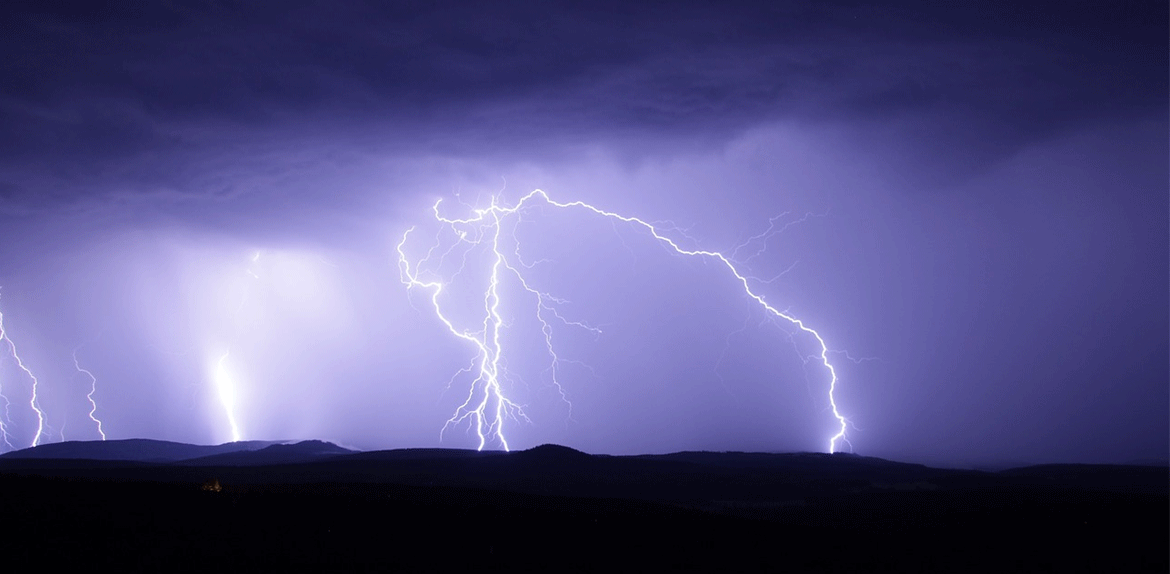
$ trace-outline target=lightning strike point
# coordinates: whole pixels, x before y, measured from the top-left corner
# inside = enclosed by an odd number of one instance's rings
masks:
[[[219,399],[228,419],[233,443],[243,439],[235,415],[235,383],[227,370],[225,364],[231,352],[224,352],[217,360],[214,373],[214,379]]]
[[[88,416],[97,426],[97,430],[103,441],[107,439],[103,429],[102,422],[96,415],[97,405],[94,395],[96,392],[96,377],[88,370],[81,367],[75,350],[72,355],[76,370],[90,378],[91,382],[91,388],[89,392],[86,396],[91,406]]]

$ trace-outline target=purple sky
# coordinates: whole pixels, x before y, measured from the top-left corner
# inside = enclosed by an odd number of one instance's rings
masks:
[[[148,437],[208,444],[233,438],[215,368],[226,351],[238,427],[244,439],[321,438],[360,448],[477,445],[465,426],[438,433],[468,393],[469,378],[450,378],[473,360],[474,348],[445,332],[424,290],[409,292],[400,279],[395,246],[416,225],[412,256],[420,257],[440,233],[430,205],[443,198],[445,217],[465,217],[495,197],[509,205],[532,190],[654,222],[686,248],[728,252],[775,223],[799,222],[738,252],[739,269],[758,278],[752,289],[821,333],[832,352],[840,411],[852,421],[848,439],[859,454],[945,464],[1164,459],[1170,449],[1170,279],[1166,3],[1039,3],[950,6],[889,3],[680,4],[667,9],[598,3],[283,3],[177,2],[134,8],[47,2],[6,3],[0,98],[0,306],[7,334],[38,379],[50,440],[98,438],[88,402],[89,379],[74,369],[71,353],[97,377],[97,412],[110,438]],[[719,265],[670,254],[646,232],[584,213],[547,208],[528,211],[512,229],[529,261],[549,259],[529,272],[541,291],[564,299],[565,318],[597,326],[601,335],[554,323],[570,410],[549,383],[544,342],[517,285],[505,286],[510,398],[524,404],[530,421],[508,423],[513,448],[555,442],[592,452],[631,453],[685,450],[823,450],[833,431],[823,366],[803,362],[810,340],[762,313]],[[32,441],[31,383],[9,356],[0,362],[0,386],[11,403],[7,428],[18,447]],[[473,249],[463,281],[444,301],[465,325],[481,319],[486,259]]]

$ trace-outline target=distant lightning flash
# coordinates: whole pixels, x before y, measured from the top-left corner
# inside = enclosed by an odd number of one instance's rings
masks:
[[[556,208],[585,210],[602,217],[646,230],[659,242],[677,254],[714,260],[722,264],[740,283],[744,293],[772,317],[786,321],[815,340],[818,350],[816,357],[829,374],[828,401],[839,428],[828,441],[828,453],[836,452],[840,443],[848,444],[846,433],[849,422],[839,411],[835,395],[838,379],[836,370],[829,359],[830,351],[821,335],[799,319],[774,307],[751,288],[751,277],[738,270],[730,257],[714,251],[684,249],[653,225],[641,219],[606,211],[580,201],[563,203],[552,200],[543,190],[529,192],[513,206],[500,205],[494,197],[490,207],[472,210],[473,215],[464,219],[445,218],[439,211],[441,200],[432,207],[435,220],[455,234],[455,243],[441,252],[441,236],[422,258],[412,263],[406,252],[406,244],[415,228],[406,231],[397,247],[401,279],[408,289],[420,288],[431,291],[430,300],[439,319],[453,335],[472,344],[477,352],[471,364],[455,374],[475,373],[469,395],[444,426],[443,431],[455,425],[468,424],[475,430],[481,451],[490,441],[508,450],[504,429],[506,419],[527,419],[522,407],[506,397],[501,383],[509,381],[500,334],[507,327],[500,313],[500,287],[503,276],[515,277],[523,289],[535,299],[536,317],[540,323],[550,360],[554,384],[562,397],[567,397],[556,377],[559,360],[552,344],[550,316],[560,322],[600,332],[584,323],[568,321],[557,312],[557,305],[562,301],[529,286],[520,269],[533,266],[520,260],[518,244],[513,250],[514,262],[502,246],[501,238],[505,221],[511,216],[517,217],[530,202],[541,201]],[[462,267],[452,276],[444,279],[427,271],[423,266],[440,265],[447,257],[465,257],[477,246],[485,246],[492,265],[483,296],[482,322],[470,328],[457,327],[440,305],[440,295],[447,284],[463,271]],[[771,234],[774,220],[765,235]]]
[[[86,396],[91,405],[91,409],[88,414],[89,418],[96,424],[98,432],[104,442],[107,438],[103,429],[101,420],[96,416],[97,404],[94,395],[96,391],[97,380],[93,373],[88,370],[81,367],[78,359],[76,350],[74,350],[72,357],[77,371],[84,374],[90,378],[91,382],[91,388],[89,392]]]
[[[18,353],[15,345],[3,327],[3,314],[0,312],[0,341],[7,343],[10,354],[19,369],[23,371],[32,383],[29,405],[36,414],[37,418],[37,429],[30,446],[38,446],[45,431],[45,414],[39,405],[38,396],[39,380],[23,362]],[[6,396],[0,395],[6,404],[5,409],[5,421],[0,422],[0,432],[6,445],[12,447],[6,423],[10,403]]]
[[[236,391],[237,383],[227,367],[230,352],[230,346],[217,359],[213,373],[213,378],[219,400],[229,424],[233,441],[238,442],[244,439],[238,421],[236,411],[237,395]],[[251,258],[251,264],[245,272],[255,281],[260,278],[254,269],[262,254],[258,250]],[[250,289],[246,286],[237,308],[237,317],[247,303]],[[242,325],[237,328],[234,338],[237,342],[242,333],[243,327]]]

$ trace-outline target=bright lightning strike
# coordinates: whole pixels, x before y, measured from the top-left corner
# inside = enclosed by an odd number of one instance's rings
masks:
[[[455,243],[440,253],[441,236],[422,258],[412,262],[406,253],[406,245],[415,228],[408,229],[397,246],[401,279],[408,289],[420,288],[430,291],[432,305],[439,319],[453,335],[470,343],[476,349],[472,364],[455,374],[475,373],[467,398],[443,427],[443,433],[452,426],[467,424],[476,432],[479,450],[492,442],[507,450],[508,444],[504,429],[505,420],[527,419],[521,406],[506,397],[502,383],[509,381],[500,334],[507,327],[500,311],[500,286],[504,276],[515,277],[521,286],[536,302],[536,314],[544,336],[554,383],[563,398],[567,397],[556,377],[559,360],[553,346],[550,316],[560,322],[600,332],[582,323],[568,321],[557,312],[558,299],[530,287],[520,269],[532,267],[520,260],[518,244],[512,251],[513,260],[503,248],[502,235],[508,219],[518,216],[532,202],[541,201],[550,206],[562,209],[579,209],[648,231],[656,240],[677,254],[716,261],[728,270],[740,284],[744,293],[772,317],[789,323],[815,341],[818,351],[814,356],[828,374],[828,401],[839,428],[827,441],[828,453],[836,452],[840,443],[848,444],[846,432],[849,423],[839,410],[836,399],[838,376],[829,358],[830,351],[820,333],[792,315],[773,306],[751,287],[752,278],[738,270],[731,257],[715,251],[683,248],[654,225],[641,219],[609,212],[580,201],[562,203],[553,200],[540,189],[528,193],[513,206],[500,205],[494,197],[489,207],[472,211],[473,215],[463,219],[446,218],[439,211],[441,200],[432,207],[435,220],[454,233]],[[469,327],[457,327],[439,302],[443,287],[464,271],[463,267],[446,279],[429,270],[453,255],[466,258],[471,248],[485,246],[491,263],[482,305],[482,320]],[[762,236],[775,232],[775,217]],[[457,252],[461,246],[464,250],[460,256]]]
[[[235,383],[225,367],[230,352],[224,352],[219,358],[215,365],[214,379],[218,396],[227,416],[233,441],[237,442],[242,440],[242,435],[235,414]]]
[[[7,343],[10,355],[19,369],[31,380],[32,384],[29,405],[35,413],[37,418],[37,429],[30,446],[37,447],[45,430],[45,414],[39,405],[38,396],[39,380],[23,362],[17,351],[15,344],[8,335],[3,326],[3,314],[0,312],[0,341]],[[12,447],[9,434],[7,429],[7,425],[0,423],[0,432],[6,445]],[[10,403],[6,396],[0,395],[6,403],[5,410],[5,419],[8,420],[8,409]]]
[[[72,355],[76,370],[90,378],[91,382],[91,388],[89,392],[86,396],[91,406],[91,409],[88,414],[89,418],[96,424],[98,433],[103,441],[107,438],[102,426],[102,421],[96,416],[97,404],[94,395],[96,392],[96,384],[97,380],[93,373],[88,370],[81,367],[75,350]]]
[[[237,417],[237,382],[230,372],[227,365],[230,352],[230,345],[216,360],[212,375],[213,380],[220,403],[224,411],[231,431],[232,441],[238,442],[244,439]],[[246,270],[247,275],[253,280],[260,280],[255,268],[261,257],[261,252],[256,251],[250,259],[251,264]],[[243,309],[248,302],[250,291],[250,285],[246,285],[236,310],[236,317],[240,316]],[[238,325],[233,340],[237,342],[243,331],[245,325]]]

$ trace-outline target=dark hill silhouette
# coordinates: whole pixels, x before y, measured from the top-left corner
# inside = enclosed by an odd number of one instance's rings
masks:
[[[1027,479],[1038,485],[1050,485],[1068,488],[1149,492],[1156,492],[1170,488],[1170,477],[1165,466],[1139,465],[1062,464],[1061,464],[1045,464],[1005,470],[998,474],[1020,480]]]
[[[350,456],[348,460],[383,461],[399,461],[445,459],[475,459],[506,455],[508,453],[501,451],[480,451],[464,449],[429,448],[407,448],[403,449],[369,451],[359,452]]]
[[[517,456],[535,458],[549,460],[560,460],[564,461],[577,460],[584,460],[594,456],[572,448],[554,444],[544,444],[527,450],[518,451]]]
[[[510,453],[428,448],[356,453],[324,441],[231,443],[213,446],[132,440],[48,445],[0,456],[0,536],[32,556],[57,556],[59,562],[78,567],[104,563],[145,570],[164,564],[196,570],[243,568],[301,570],[437,569],[456,562],[490,570],[606,570],[618,569],[907,571],[1012,570],[1166,571],[1170,565],[1170,469],[1164,466],[1039,465],[998,472],[946,469],[853,455],[692,452],[638,456],[593,455],[553,444]],[[70,540],[73,560],[59,553],[59,540]],[[184,555],[184,565],[166,562]]]
[[[273,444],[257,450],[241,450],[176,461],[186,465],[211,466],[253,466],[304,463],[357,452],[325,441],[309,440],[290,444]]]
[[[724,497],[761,498],[848,490],[852,492],[1005,483],[1152,492],[1166,492],[1170,473],[1162,466],[1061,464],[1037,465],[995,472],[937,468],[849,454],[712,452],[696,451],[657,455],[618,456],[594,455],[551,443],[520,451],[509,452],[435,448],[358,452],[323,441],[246,441],[207,446],[146,439],[103,441],[75,441],[42,445],[0,455],[0,469],[99,468],[98,462],[120,462],[114,468],[133,468],[136,463],[144,463],[143,472],[167,474],[163,467],[254,467],[300,465],[298,481],[307,476],[332,477],[337,480],[393,480],[408,484],[486,487],[571,495],[606,496],[660,500],[691,500]],[[252,482],[251,471],[239,470],[238,481]],[[280,474],[264,473],[258,480],[280,481]]]
[[[124,439],[101,441],[70,441],[46,444],[7,453],[0,455],[0,459],[41,459],[127,461],[165,463],[227,453],[245,451],[256,451],[277,443],[279,441],[247,441],[233,442],[216,445],[196,445],[167,441],[147,439]]]

